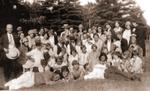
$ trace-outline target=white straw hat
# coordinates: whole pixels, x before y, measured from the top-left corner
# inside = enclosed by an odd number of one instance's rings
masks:
[[[6,55],[7,58],[12,59],[16,59],[20,56],[20,52],[17,48],[13,47],[14,48],[10,48],[9,51]]]

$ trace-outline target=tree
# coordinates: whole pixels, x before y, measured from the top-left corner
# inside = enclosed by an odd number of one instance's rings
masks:
[[[91,6],[93,7],[94,6],[94,7],[91,12],[90,17],[91,15],[91,25],[96,25],[94,24],[103,25],[107,22],[111,24],[115,23],[114,22],[114,21],[118,21],[123,25],[127,20],[131,21],[135,21],[136,22],[141,23],[142,26],[146,26],[146,23],[142,15],[143,12],[141,10],[136,4],[134,0],[97,0],[97,4],[95,5]]]
[[[24,17],[27,17],[28,16],[28,12],[26,8],[26,6],[25,8],[23,4],[22,6],[19,2],[19,0],[1,0],[0,3],[0,12],[1,10],[0,15],[0,26],[1,28],[5,28],[5,25],[9,23],[12,23],[15,27],[19,24],[19,20]]]
[[[31,20],[31,18],[40,19],[38,18],[42,16],[45,17],[45,21],[44,22],[40,24],[36,21],[35,22],[39,24],[35,24],[40,26],[38,27],[44,26],[54,28],[56,30],[62,29],[61,28],[64,23],[68,23],[68,24],[73,26],[75,27],[81,23],[82,23],[82,13],[81,6],[76,2],[79,0],[46,0],[45,2],[39,3],[40,2],[34,3],[30,6],[30,19],[28,19],[28,21]],[[32,25],[33,21],[27,23],[29,23],[29,25]]]

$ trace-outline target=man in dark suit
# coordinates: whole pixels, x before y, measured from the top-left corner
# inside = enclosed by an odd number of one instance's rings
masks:
[[[120,40],[121,44],[121,48],[123,53],[128,50],[129,46],[127,40],[122,37],[122,33],[120,32],[118,33],[117,34],[117,39]]]
[[[18,48],[19,46],[20,45],[18,36],[14,36],[16,35],[12,34],[13,30],[13,25],[11,24],[7,24],[6,27],[6,32],[8,33],[3,34],[0,39],[0,50],[2,50],[2,63],[3,63],[2,65],[4,69],[4,74],[6,82],[7,81],[11,80],[13,78],[17,77],[19,70],[21,70],[21,65],[18,63],[17,58],[12,58],[12,59],[6,56],[6,54],[7,54],[11,51],[8,49],[14,48]]]
[[[145,42],[146,38],[146,28],[144,28],[137,23],[135,22],[133,22],[133,27],[135,28],[132,29],[132,33],[135,34],[136,34],[137,42],[137,43],[143,50],[143,56],[146,56],[146,46]]]

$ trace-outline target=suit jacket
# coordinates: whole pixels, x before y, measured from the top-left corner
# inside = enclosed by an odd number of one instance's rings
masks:
[[[126,39],[122,38],[121,42],[121,46],[122,52],[123,52],[127,51],[129,47],[128,43]]]
[[[0,49],[3,50],[4,48],[8,49],[9,43],[9,41],[7,33],[5,33],[5,34],[1,36],[0,41]],[[13,34],[12,33],[14,40],[15,44],[17,48],[20,46],[19,37],[17,35]]]

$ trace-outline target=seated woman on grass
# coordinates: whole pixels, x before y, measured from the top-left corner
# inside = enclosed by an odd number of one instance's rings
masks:
[[[14,90],[24,88],[29,88],[35,86],[43,85],[44,84],[49,85],[54,84],[60,80],[61,78],[61,71],[59,70],[53,71],[55,72],[48,71],[42,72],[38,72],[38,68],[36,66],[35,68],[34,66],[33,71],[28,71],[24,73],[20,76],[19,77],[8,82],[3,86],[8,87],[9,90]],[[43,65],[41,66],[45,67],[47,65],[46,63],[48,62],[45,62],[41,64]]]
[[[130,59],[131,67],[130,71],[133,76],[132,79],[134,80],[138,79],[136,80],[141,80],[141,76],[143,73],[143,63],[142,59],[139,55],[137,51],[133,51],[131,61]]]
[[[133,51],[131,58],[130,58],[126,60],[126,64],[123,65],[124,62],[122,62],[120,66],[119,67],[119,68],[115,66],[111,65],[113,66],[108,67],[105,71],[105,78],[109,79],[118,80],[136,80],[141,81],[141,77],[143,73],[142,65],[142,63],[143,65],[142,60],[139,56],[137,51]],[[121,66],[121,70],[120,68]]]
[[[104,74],[107,67],[106,68],[107,62],[107,58],[106,54],[102,53],[99,58],[99,62],[95,65],[91,72],[88,72],[88,74],[84,76],[85,81],[86,80],[91,79],[104,79]],[[87,67],[89,66],[85,66]],[[87,68],[86,69],[87,72]]]

